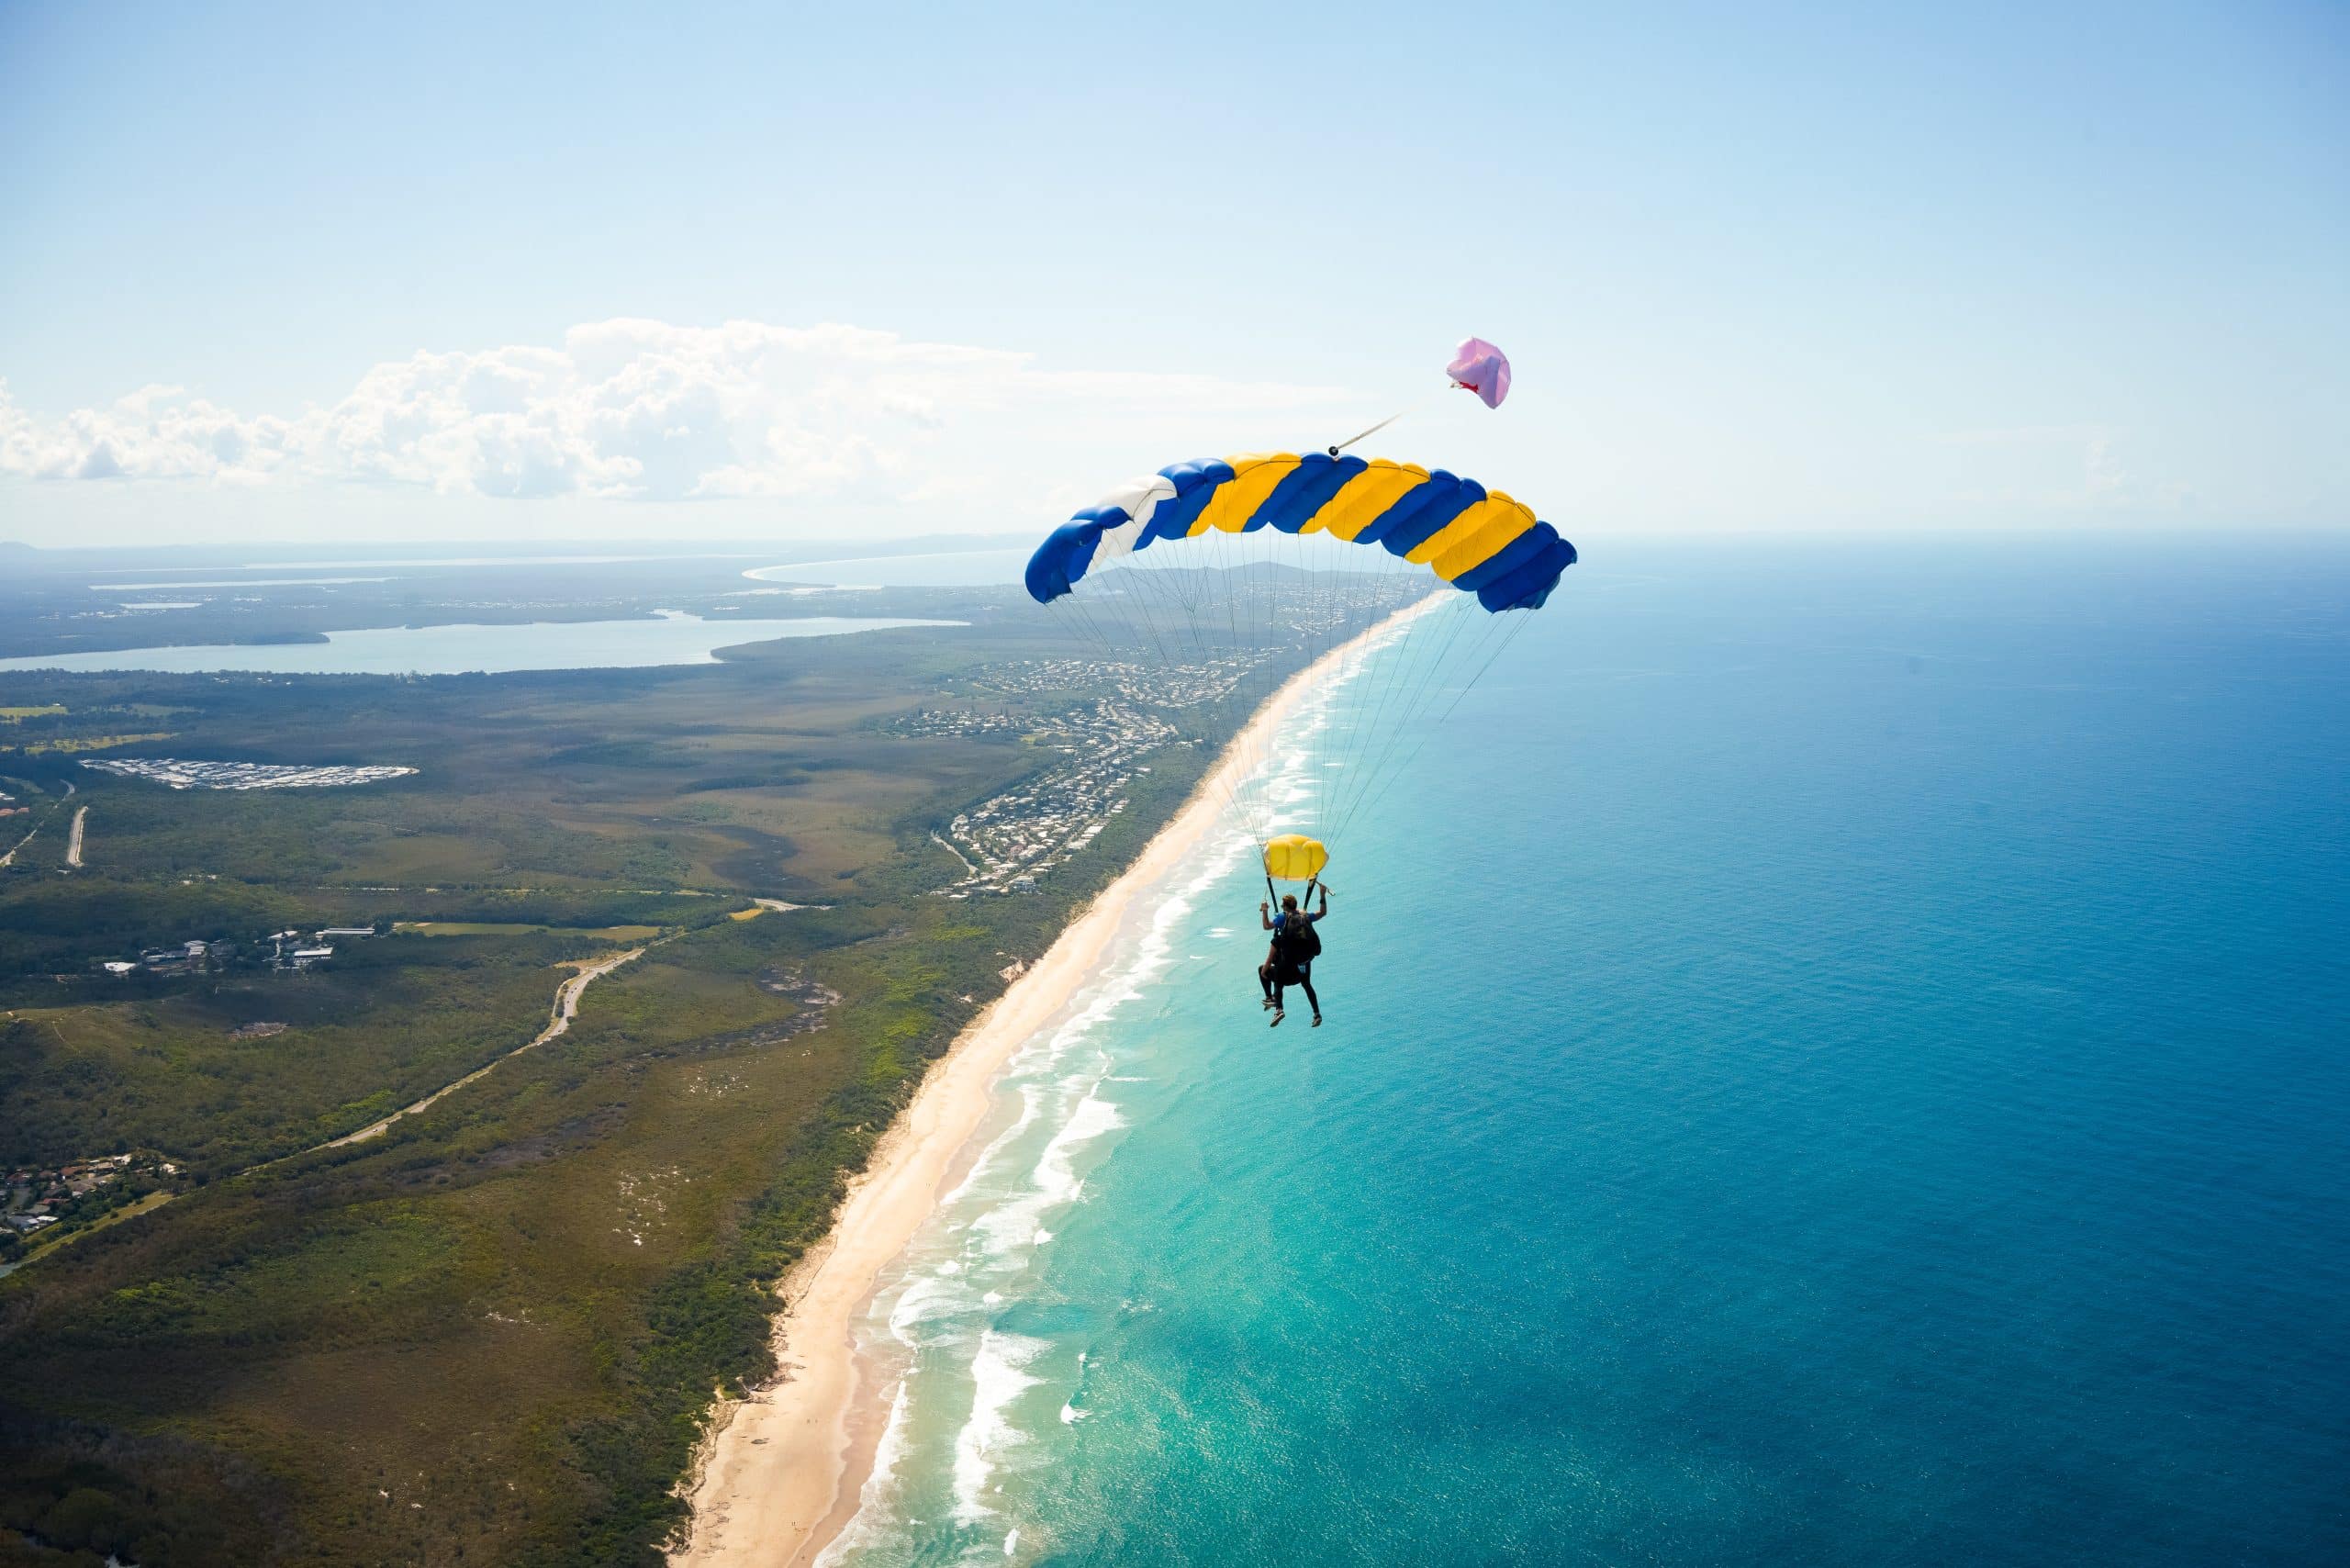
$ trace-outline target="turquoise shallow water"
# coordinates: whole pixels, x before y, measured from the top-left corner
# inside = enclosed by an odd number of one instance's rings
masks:
[[[2350,1560],[2350,551],[2273,543],[2223,552],[2126,541],[2105,545],[1597,551],[1344,844],[1321,983],[1330,1026],[1268,1031],[1252,998],[1257,883],[1237,857],[1203,861],[1062,1026],[1015,1063],[989,1148],[878,1300],[864,1338],[897,1390],[881,1465],[834,1562],[2322,1564]]]

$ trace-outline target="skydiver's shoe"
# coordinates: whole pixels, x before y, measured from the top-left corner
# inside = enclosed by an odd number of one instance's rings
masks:
[[[1322,1016],[1317,1013],[1312,1016],[1312,1026],[1318,1027],[1322,1025],[1323,1020]]]
[[[1262,1002],[1263,1010],[1271,1010],[1277,1005],[1271,997],[1265,997]]]
[[[1278,1026],[1283,1020],[1286,1013],[1282,1010],[1277,1008],[1274,1012],[1273,1015],[1270,1022],[1269,1026]]]

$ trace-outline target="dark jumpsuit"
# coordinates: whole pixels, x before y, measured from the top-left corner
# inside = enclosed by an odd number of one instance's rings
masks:
[[[1311,960],[1304,958],[1286,963],[1281,957],[1281,938],[1286,929],[1285,923],[1295,918],[1310,925],[1322,917],[1319,913],[1283,911],[1273,917],[1273,955],[1259,968],[1259,978],[1266,995],[1272,1000],[1277,1012],[1282,1008],[1282,989],[1292,983],[1303,988],[1315,1015],[1319,1014],[1318,999],[1310,980]]]

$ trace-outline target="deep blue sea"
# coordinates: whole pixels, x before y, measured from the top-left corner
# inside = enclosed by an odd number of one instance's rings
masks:
[[[986,1148],[878,1299],[863,1340],[890,1376],[894,1409],[863,1513],[831,1557],[869,1562],[2277,1565],[2350,1562],[2350,545],[2188,539],[1597,548],[1340,845],[1320,985],[1328,1025],[1267,1028],[1254,990],[1259,879],[1228,849],[1172,885],[1069,1018],[1014,1063]],[[1292,823],[1311,827],[1314,785],[1302,767]]]

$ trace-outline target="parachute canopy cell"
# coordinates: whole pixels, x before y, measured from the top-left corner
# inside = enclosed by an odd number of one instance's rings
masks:
[[[1327,863],[1327,850],[1322,843],[1301,834],[1288,834],[1270,838],[1264,846],[1265,870],[1270,878],[1283,880],[1306,880],[1318,876]]]
[[[1282,453],[1183,462],[1132,482],[1051,532],[1033,554],[1024,577],[1029,593],[1041,604],[1066,595],[1091,571],[1158,543],[1176,543],[1216,531],[1244,534],[1269,527],[1291,534],[1325,533],[1350,544],[1382,547],[1389,554],[1428,567],[1437,578],[1474,595],[1487,612],[1539,608],[1577,555],[1574,547],[1516,499],[1442,470],[1347,455]]]
[[[1508,358],[1498,347],[1479,338],[1472,337],[1461,342],[1446,371],[1454,385],[1475,392],[1489,409],[1497,409],[1509,393],[1511,375]]]

